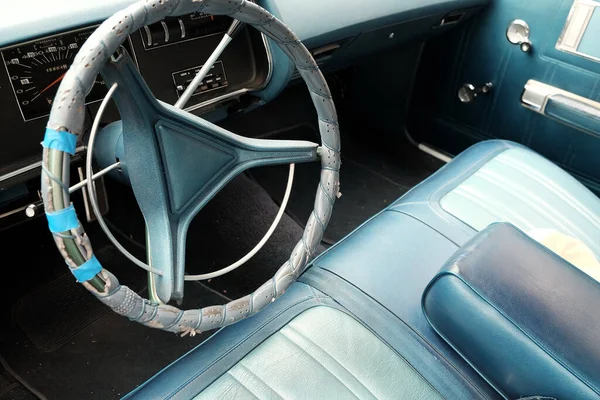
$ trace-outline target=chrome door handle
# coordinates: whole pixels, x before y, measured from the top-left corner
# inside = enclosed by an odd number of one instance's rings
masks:
[[[522,105],[536,112],[554,119],[568,126],[593,134],[600,135],[600,103],[564,90],[533,80],[529,80],[526,84],[521,99]]]

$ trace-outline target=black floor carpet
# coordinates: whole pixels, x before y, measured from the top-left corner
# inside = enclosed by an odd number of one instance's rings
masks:
[[[45,221],[40,220],[22,228],[23,232],[13,232],[5,238],[15,247],[27,244],[18,239],[32,233],[31,242],[38,251],[22,251],[20,262],[29,265],[36,264],[42,272],[31,279],[25,271],[20,271],[15,286],[3,294],[8,304],[13,304],[13,323],[3,327],[0,351],[15,371],[50,399],[115,399],[124,395],[201,342],[211,331],[193,338],[181,338],[173,334],[144,327],[110,312],[74,281],[51,241]],[[208,272],[229,265],[255,246],[267,230],[279,207],[261,187],[246,176],[240,176],[224,189],[198,216],[190,228],[187,247],[188,273]],[[248,264],[225,276],[202,284],[186,283],[184,309],[225,303],[231,299],[248,294],[270,278],[291,253],[293,247],[302,235],[302,228],[289,217],[285,215],[272,238]],[[143,220],[130,189],[115,183],[109,186],[112,210],[108,217],[118,229],[117,235],[128,249],[139,257],[143,257]],[[92,224],[87,229],[100,261],[126,284],[139,288],[144,286],[145,274],[115,251]],[[13,381],[0,379],[0,398],[28,398],[29,394]],[[2,397],[3,389],[9,392],[11,397]],[[17,397],[20,392],[26,397]]]
[[[14,376],[14,371],[9,372],[4,366],[0,366],[0,400],[35,400],[38,398],[23,386]]]
[[[75,281],[71,274],[67,272],[63,260],[59,260],[63,274],[38,286],[18,300],[13,310],[14,325],[11,330],[3,330],[1,351],[12,368],[31,385],[50,399],[118,399],[158,372],[164,367],[194,347],[212,333],[208,332],[193,338],[188,337],[182,338],[174,334],[144,327],[113,313],[95,299]],[[111,246],[106,246],[95,253],[104,266],[118,275],[122,283],[139,290],[145,296],[145,273],[135,267]],[[228,298],[199,283],[189,283],[187,287],[185,307],[199,307],[227,302]],[[0,398],[31,398],[21,386],[10,380],[6,386],[0,378]],[[1,393],[7,389],[18,390],[26,397],[2,397]],[[17,396],[11,391],[8,396]]]
[[[158,372],[164,367],[200,343],[209,336],[210,331],[192,338],[182,338],[174,334],[144,327],[114,313],[107,313],[71,336],[68,332],[69,340],[64,345],[49,352],[42,352],[26,337],[17,337],[4,345],[3,353],[11,366],[33,386],[49,399],[118,399]],[[188,288],[188,300],[194,300],[194,306],[200,306],[223,302],[223,298],[211,291],[197,284]],[[49,303],[63,300],[54,298],[46,298]],[[84,317],[86,312],[79,312],[78,317]]]
[[[49,282],[30,294],[20,299],[15,308],[14,314],[17,325],[21,328],[27,337],[40,352],[52,352],[67,343],[83,328],[110,312],[110,310],[92,296],[80,285],[74,283],[75,279],[71,274],[66,273]],[[145,288],[146,284],[145,274],[140,270],[132,267],[114,246],[106,246],[95,253],[105,268],[118,275],[120,282],[138,292]]]
[[[361,118],[360,111],[347,101],[344,85],[334,79],[329,79],[341,126],[342,165],[340,175],[342,197],[336,202],[331,220],[325,233],[325,241],[330,244],[337,242],[369,218],[390,204],[442,166],[442,162],[418,150],[403,137],[400,127],[392,145],[383,145],[381,132],[373,132],[371,126]],[[274,101],[249,114],[241,114],[229,119],[223,126],[231,131],[247,136],[262,138],[307,140],[320,144],[320,138],[317,126],[318,119],[308,91],[304,85],[300,84],[287,89]],[[320,164],[315,163],[297,165],[293,190],[286,213],[303,227],[312,210],[319,179]],[[250,177],[266,190],[277,203],[282,202],[288,175],[288,166],[254,168],[248,172]]]

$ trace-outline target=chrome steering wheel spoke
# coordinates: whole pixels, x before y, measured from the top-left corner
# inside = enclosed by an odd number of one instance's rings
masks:
[[[156,292],[162,302],[182,299],[184,287],[186,234],[192,219],[231,179],[250,168],[269,165],[299,163],[319,160],[317,144],[312,142],[256,139],[239,136],[216,125],[156,99],[147,86],[130,57],[124,50],[120,55],[107,63],[101,72],[108,86],[118,83],[114,98],[122,118],[123,139],[128,175],[134,192],[146,222],[153,267],[162,271],[163,276],[156,276]]]

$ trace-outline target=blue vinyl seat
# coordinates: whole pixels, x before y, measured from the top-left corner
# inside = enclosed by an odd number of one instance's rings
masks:
[[[483,229],[496,222],[508,222],[526,233],[535,229],[552,229],[577,239],[588,246],[596,256],[600,257],[600,200],[568,174],[532,151],[511,142],[490,141],[475,145],[320,256],[283,297],[255,316],[219,331],[208,340],[161,372],[128,396],[132,399],[167,398],[171,399],[336,398],[436,399],[441,398],[489,399],[510,397],[507,393],[518,393],[520,397],[553,394],[540,392],[545,382],[537,375],[530,387],[526,377],[521,377],[518,388],[511,387],[510,372],[499,368],[485,368],[469,359],[434,329],[423,311],[423,294],[448,259],[462,259],[460,252],[470,252],[468,243]],[[501,274],[511,274],[510,265],[503,265],[501,257],[488,260],[479,254],[477,260]],[[585,398],[599,386],[582,382],[574,372],[572,381],[589,389],[579,389],[575,398]],[[541,246],[524,243],[523,248],[533,247],[528,263],[538,258]],[[495,370],[492,378],[481,371]],[[586,372],[594,360],[585,360]],[[528,321],[538,322],[534,315]]]
[[[596,257],[600,257],[600,200],[582,184],[560,168],[526,147],[508,141],[492,140],[474,145],[389,207],[392,210],[409,214],[429,224],[460,245],[493,222],[509,222],[526,233],[536,229],[551,229],[580,240],[593,251]]]

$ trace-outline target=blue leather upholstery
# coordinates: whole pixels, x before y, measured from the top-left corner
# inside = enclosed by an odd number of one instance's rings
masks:
[[[303,312],[317,306],[327,306],[344,312],[368,329],[382,342],[400,356],[444,398],[493,399],[498,397],[491,388],[472,371],[472,376],[465,376],[432,346],[391,313],[347,282],[330,273],[315,270],[304,277],[315,285],[323,284],[336,296],[336,300],[304,283],[297,282],[278,300],[255,316],[234,325],[222,329],[202,344],[185,355],[128,395],[125,399],[191,399],[196,397],[227,372],[236,368],[236,364]],[[294,375],[288,379],[300,379]]]
[[[317,305],[336,306],[328,297],[306,285],[296,284],[289,289],[287,293],[260,313],[258,318],[249,318],[239,323],[220,330],[201,345],[179,359],[124,398],[130,399],[191,399],[203,390],[271,335],[280,329],[297,315],[306,310]]]
[[[505,141],[486,141],[473,146],[391,206],[390,210],[405,212],[432,226],[458,245],[462,245],[478,231],[495,222],[509,222],[525,232],[538,228],[553,229],[580,240],[600,258],[600,199],[572,177],[539,155],[520,145]]]
[[[206,389],[228,371],[240,372],[236,364],[302,312],[317,305],[326,305],[342,311],[364,326],[399,355],[444,398],[499,398],[505,389],[494,390],[480,373],[462,357],[432,328],[422,310],[421,297],[428,284],[447,260],[489,222],[502,221],[491,202],[484,210],[491,214],[482,219],[483,211],[463,213],[451,205],[460,205],[461,194],[455,190],[479,186],[477,173],[480,169],[494,171],[508,158],[513,162],[517,161],[527,166],[526,177],[514,176],[515,181],[529,179],[525,185],[550,204],[560,218],[567,217],[579,231],[592,236],[599,201],[578,183],[545,160],[520,146],[509,142],[491,141],[474,146],[319,257],[282,298],[257,315],[220,331],[208,341],[159,374],[133,394],[130,398],[192,398]],[[524,219],[534,226],[544,218],[523,207]],[[506,192],[503,204],[521,208],[521,198],[512,198]],[[518,396],[550,394],[532,386],[531,390],[520,392]],[[220,388],[233,388],[226,381]],[[258,354],[270,354],[263,349]],[[563,347],[564,358],[569,357]],[[555,294],[563,293],[553,288]]]
[[[421,296],[428,283],[446,261],[459,247],[428,226],[408,215],[388,210],[377,216],[313,262],[313,270],[317,267],[339,276],[357,287],[389,310],[436,347],[446,350],[446,357],[464,369],[468,369],[433,331],[422,314],[420,302]],[[326,282],[319,284],[311,281],[311,285],[335,298],[340,297],[334,295]]]
[[[494,224],[483,231],[458,251],[429,285],[423,296],[423,308],[433,327],[500,392],[508,398],[515,398],[527,394],[543,394],[559,399],[597,399],[600,395],[600,320],[597,313],[600,308],[600,284],[536,242],[509,224]]]
[[[245,399],[268,398],[293,399],[302,398],[345,399],[381,399],[385,398],[420,399],[441,399],[440,395],[409,364],[364,326],[343,312],[330,307],[320,306],[306,310],[256,348],[194,399]]]

